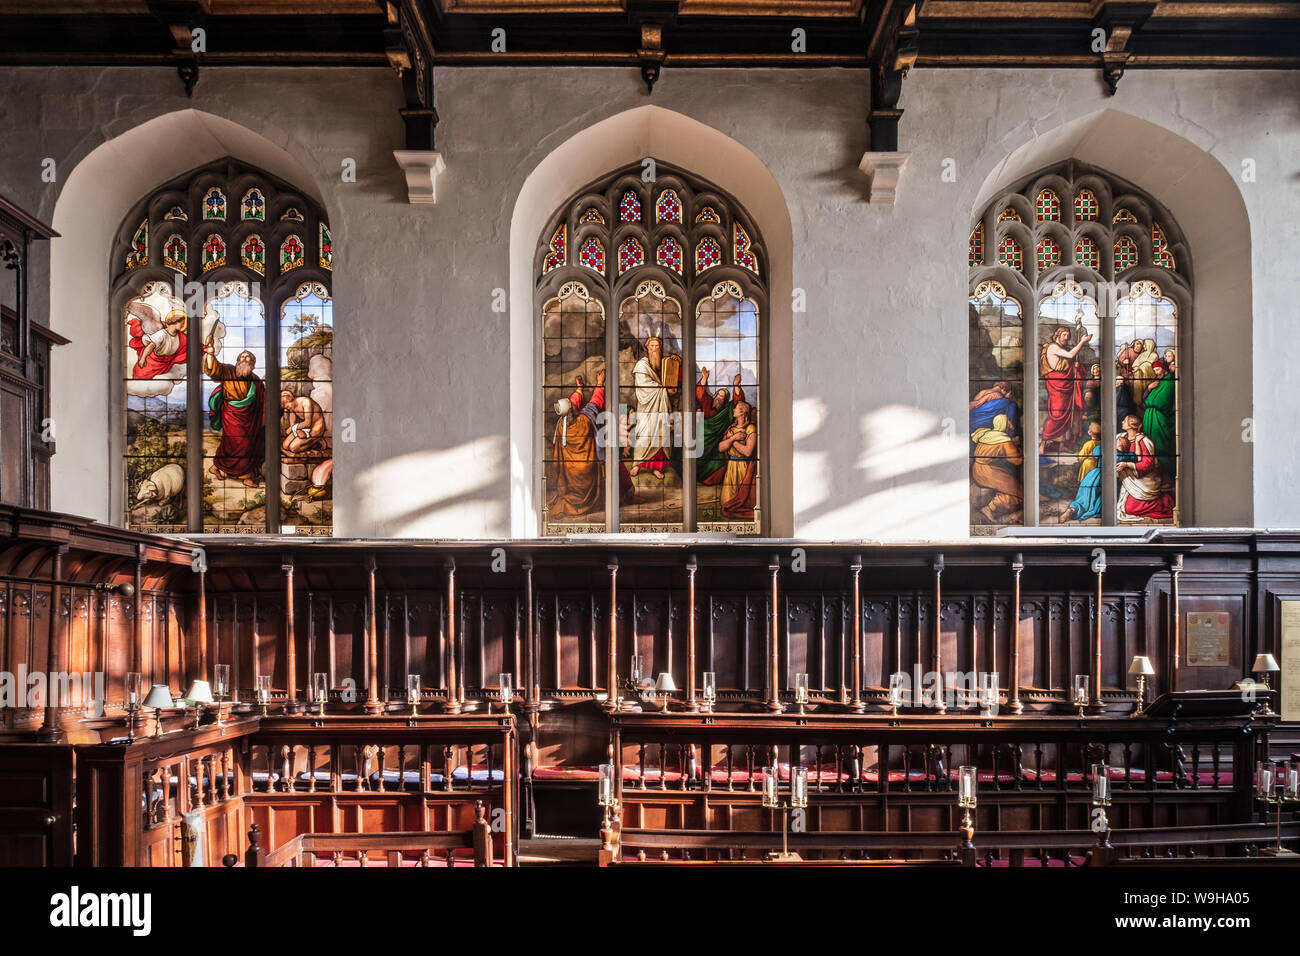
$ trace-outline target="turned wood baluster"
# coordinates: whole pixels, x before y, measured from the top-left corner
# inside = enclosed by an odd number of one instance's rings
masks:
[[[385,765],[386,748],[381,746],[376,748],[377,760],[378,788],[379,792],[386,792],[386,784],[384,775],[386,764]]]
[[[1200,789],[1199,784],[1199,775],[1200,747],[1199,742],[1193,742],[1192,751],[1192,789],[1196,790]]]
[[[443,746],[444,768],[444,791],[450,791],[453,789],[452,780],[454,768],[453,755],[453,748],[449,745]]]
[[[696,642],[696,575],[698,564],[695,555],[690,555],[687,565],[688,579],[687,610],[687,693],[685,709],[690,712],[699,712],[699,705],[696,699],[696,666],[695,662]],[[713,663],[710,657],[710,670]]]
[[[769,564],[770,582],[770,622],[769,675],[770,695],[767,705],[767,711],[779,714],[782,710],[780,698],[781,683],[779,673],[779,652],[781,629],[781,611],[779,603],[779,582],[780,560],[779,555],[773,554]]]
[[[1037,789],[1043,790],[1043,751],[1041,742],[1035,744],[1035,776]]]
[[[315,792],[317,780],[316,777],[316,749],[314,743],[309,743],[307,750],[308,780],[308,792]]]
[[[856,555],[850,565],[852,586],[852,607],[851,611],[853,616],[851,657],[852,661],[852,678],[851,682],[852,694],[850,705],[853,712],[860,714],[865,712],[866,706],[861,695],[862,657],[862,612],[860,575],[862,568],[862,555]]]
[[[611,556],[607,564],[609,575],[609,601],[608,662],[607,678],[608,688],[608,697],[604,704],[604,709],[611,713],[617,711],[619,700],[619,694],[617,678],[617,584],[618,556]],[[632,611],[633,625],[633,632],[635,635],[635,606]],[[595,662],[593,658],[593,672],[595,669]]]
[[[284,711],[294,714],[297,710],[297,684],[295,604],[294,579],[294,561],[292,555],[284,555],[281,568],[285,575],[285,597],[286,605],[285,622],[287,703]]]
[[[368,613],[367,618],[367,646],[369,667],[367,699],[364,712],[371,715],[377,715],[383,712],[383,707],[379,699],[378,689],[379,685],[378,633],[377,616],[377,564],[375,555],[366,555]]]
[[[1220,742],[1216,740],[1213,745],[1213,753],[1212,757],[1213,765],[1213,787],[1217,789],[1221,786],[1220,779],[1220,763],[1221,759],[1220,746]]]
[[[1010,619],[1010,659],[1011,681],[1009,707],[1014,716],[1023,714],[1024,706],[1019,696],[1020,684],[1020,647],[1021,577],[1024,567],[1023,555],[1017,552],[1012,559],[1013,584]]]
[[[459,714],[461,710],[456,658],[457,638],[456,586],[455,579],[456,566],[454,558],[449,556],[445,563],[447,578],[446,615],[447,647],[447,686],[448,698],[445,711],[450,714]],[[450,770],[447,772],[447,789],[450,789]]]
[[[934,606],[933,610],[934,624],[933,637],[934,641],[933,670],[937,680],[937,694],[936,711],[941,714],[946,713],[946,693],[943,683],[942,642],[941,620],[942,616],[942,575],[944,568],[944,555],[937,554],[932,564],[934,575]]]
[[[397,789],[400,791],[406,791],[406,748],[405,744],[399,744],[397,752],[398,756],[398,763],[397,776],[398,784]]]
[[[646,786],[646,744],[643,740],[638,747],[638,775],[637,786],[644,790]]]

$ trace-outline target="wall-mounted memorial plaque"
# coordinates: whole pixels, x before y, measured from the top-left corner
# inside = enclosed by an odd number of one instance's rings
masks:
[[[1229,638],[1230,616],[1229,612],[1187,612],[1185,629],[1187,653],[1186,662],[1189,667],[1221,667],[1229,665]]]
[[[1280,672],[1279,676],[1280,704],[1279,708],[1283,722],[1300,721],[1300,601],[1281,601]]]

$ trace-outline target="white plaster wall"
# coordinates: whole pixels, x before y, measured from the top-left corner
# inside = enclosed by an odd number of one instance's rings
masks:
[[[357,420],[357,442],[336,447],[336,530],[340,535],[479,537],[511,535],[510,315],[491,311],[493,289],[510,289],[510,223],[520,191],[531,172],[559,145],[600,120],[647,103],[684,114],[729,136],[767,166],[788,206],[792,241],[790,284],[807,292],[807,313],[794,315],[790,362],[792,478],[787,491],[794,535],[828,539],[958,537],[966,535],[966,234],[981,193],[1008,154],[1039,138],[1034,156],[1052,154],[1052,130],[1108,108],[1161,126],[1203,154],[1176,171],[1127,158],[1123,174],[1170,206],[1186,232],[1197,207],[1193,184],[1221,170],[1240,193],[1235,250],[1249,249],[1249,301],[1237,312],[1196,313],[1197,329],[1215,327],[1227,348],[1196,352],[1198,524],[1300,525],[1300,501],[1288,493],[1300,456],[1291,434],[1298,403],[1288,322],[1300,292],[1292,251],[1300,237],[1300,108],[1293,75],[1281,72],[1130,72],[1110,98],[1094,71],[915,71],[904,83],[901,143],[911,154],[896,207],[867,205],[857,164],[865,145],[866,73],[851,71],[666,71],[649,98],[633,69],[441,69],[437,72],[438,144],[447,162],[436,207],[410,207],[391,150],[401,145],[398,87],[388,70],[205,69],[191,102],[170,70],[0,70],[0,192],[48,220],[77,164],[102,143],[153,117],[192,108],[239,123],[302,166],[327,207],[336,242],[337,414]],[[105,398],[110,387],[105,330],[107,311],[61,310],[57,293],[50,322],[75,341],[56,356],[54,507],[109,520]],[[1216,264],[1218,249],[1193,246],[1195,276],[1226,288],[1239,270]],[[102,228],[103,209],[80,225],[71,207],[57,210],[66,236]],[[72,281],[108,283],[107,247]],[[43,260],[33,276],[38,319],[49,304]],[[40,161],[48,155],[59,163],[59,182],[42,184]],[[358,160],[358,182],[339,182],[344,157]],[[1255,419],[1255,445],[1240,441],[1243,418]],[[1256,183],[1241,182],[1242,159],[1255,161]],[[956,183],[940,178],[944,158],[955,160]],[[114,194],[118,181],[100,181],[91,189]],[[140,195],[119,198],[123,213]]]

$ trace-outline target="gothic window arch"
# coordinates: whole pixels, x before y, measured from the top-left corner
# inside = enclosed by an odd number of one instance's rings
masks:
[[[535,261],[536,301],[540,323],[540,494],[543,534],[717,532],[744,535],[763,534],[766,491],[763,480],[767,430],[765,364],[768,266],[765,247],[755,223],[734,199],[708,182],[659,162],[655,181],[643,182],[641,164],[612,173],[568,198],[541,232]]]
[[[973,225],[969,247],[969,392],[970,517],[972,534],[992,534],[1003,528],[1176,525],[1187,519],[1191,423],[1186,374],[1192,302],[1189,252],[1176,221],[1151,196],[1102,170],[1071,161],[1043,171],[992,200]]]
[[[333,242],[322,208],[300,189],[228,157],[175,178],[141,200],[123,222],[114,246],[110,339],[117,385],[111,403],[121,424],[121,506],[125,526],[141,531],[332,534],[332,458]]]

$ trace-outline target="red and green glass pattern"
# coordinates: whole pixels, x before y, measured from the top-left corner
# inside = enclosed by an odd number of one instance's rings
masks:
[[[305,262],[305,248],[300,238],[296,235],[290,235],[282,242],[280,250],[280,270],[283,272],[303,266]]]
[[[1167,241],[1162,229],[1159,225],[1153,222],[1152,227],[1152,239],[1153,261],[1155,265],[1172,270],[1175,266],[1174,258],[1168,248]]]
[[[970,234],[969,239],[968,264],[971,269],[983,264],[984,250],[984,237],[983,222],[977,224]]]
[[[1039,240],[1036,246],[1036,256],[1037,268],[1041,272],[1059,265],[1061,261],[1061,249],[1056,240],[1050,236],[1045,236]]]
[[[619,222],[642,222],[642,216],[641,201],[634,190],[628,189],[621,198],[619,206]]]
[[[329,230],[326,224],[322,222],[319,225],[319,241],[318,245],[319,251],[319,264],[322,269],[332,270],[333,259],[332,246],[332,238]]]
[[[163,256],[163,261],[165,265],[184,275],[187,270],[187,246],[185,240],[178,234],[173,234],[168,239],[164,247]]]
[[[1013,237],[1006,236],[999,242],[997,254],[998,261],[1003,265],[1019,271],[1023,271],[1023,254],[1020,246]]]
[[[706,205],[700,209],[695,218],[695,223],[721,223],[721,219],[719,215],[712,206]]]
[[[633,268],[644,265],[645,259],[644,249],[639,241],[633,237],[628,237],[621,243],[618,254],[619,264],[619,273],[622,274]]]
[[[1128,236],[1122,236],[1114,243],[1114,267],[1117,274],[1138,265],[1138,247],[1132,238]]]
[[[588,208],[579,220],[580,223],[594,223],[605,224],[605,219],[603,215],[595,206]]]
[[[656,203],[656,217],[658,222],[673,222],[680,223],[682,219],[682,204],[676,192],[671,189],[665,189],[660,195]]]
[[[1094,239],[1085,236],[1080,238],[1076,243],[1074,253],[1075,262],[1093,269],[1098,269],[1100,260],[1098,245]]]
[[[215,220],[224,221],[226,217],[226,197],[219,187],[213,186],[205,195],[203,201],[203,219],[208,220]]]
[[[543,266],[543,274],[548,273],[558,267],[565,265],[567,258],[566,252],[567,246],[567,231],[565,223],[561,223],[554,232],[549,244],[549,248]]]
[[[125,269],[128,271],[148,263],[148,234],[149,224],[147,219],[144,219],[132,237],[130,248],[127,253],[125,261]]]
[[[697,274],[721,263],[722,259],[722,251],[718,242],[712,237],[705,237],[698,243],[695,254],[695,266]]]
[[[603,275],[605,270],[605,250],[600,240],[595,237],[589,237],[582,244],[580,248],[579,263],[583,266]]]
[[[656,264],[671,269],[681,275],[682,270],[683,255],[680,243],[673,237],[669,236],[663,239],[656,250]]]
[[[252,188],[244,196],[241,203],[241,221],[263,221],[265,217],[265,201],[262,192],[256,188]]]
[[[1081,189],[1074,199],[1074,217],[1076,221],[1096,221],[1099,214],[1099,206],[1093,191],[1086,189]]]
[[[205,274],[209,270],[226,265],[226,245],[220,234],[212,233],[207,237],[202,248],[202,270]]]
[[[241,262],[243,266],[260,274],[265,274],[265,247],[259,235],[253,234],[245,239],[241,245]]]
[[[997,220],[998,223],[1009,221],[1022,222],[1021,218],[1018,212],[1012,206],[1006,206],[999,214]]]
[[[733,234],[734,246],[733,253],[735,264],[758,274],[758,266],[756,258],[751,250],[751,240],[740,222],[735,222]]]
[[[1060,200],[1052,189],[1042,189],[1035,200],[1035,207],[1036,221],[1060,221]]]

